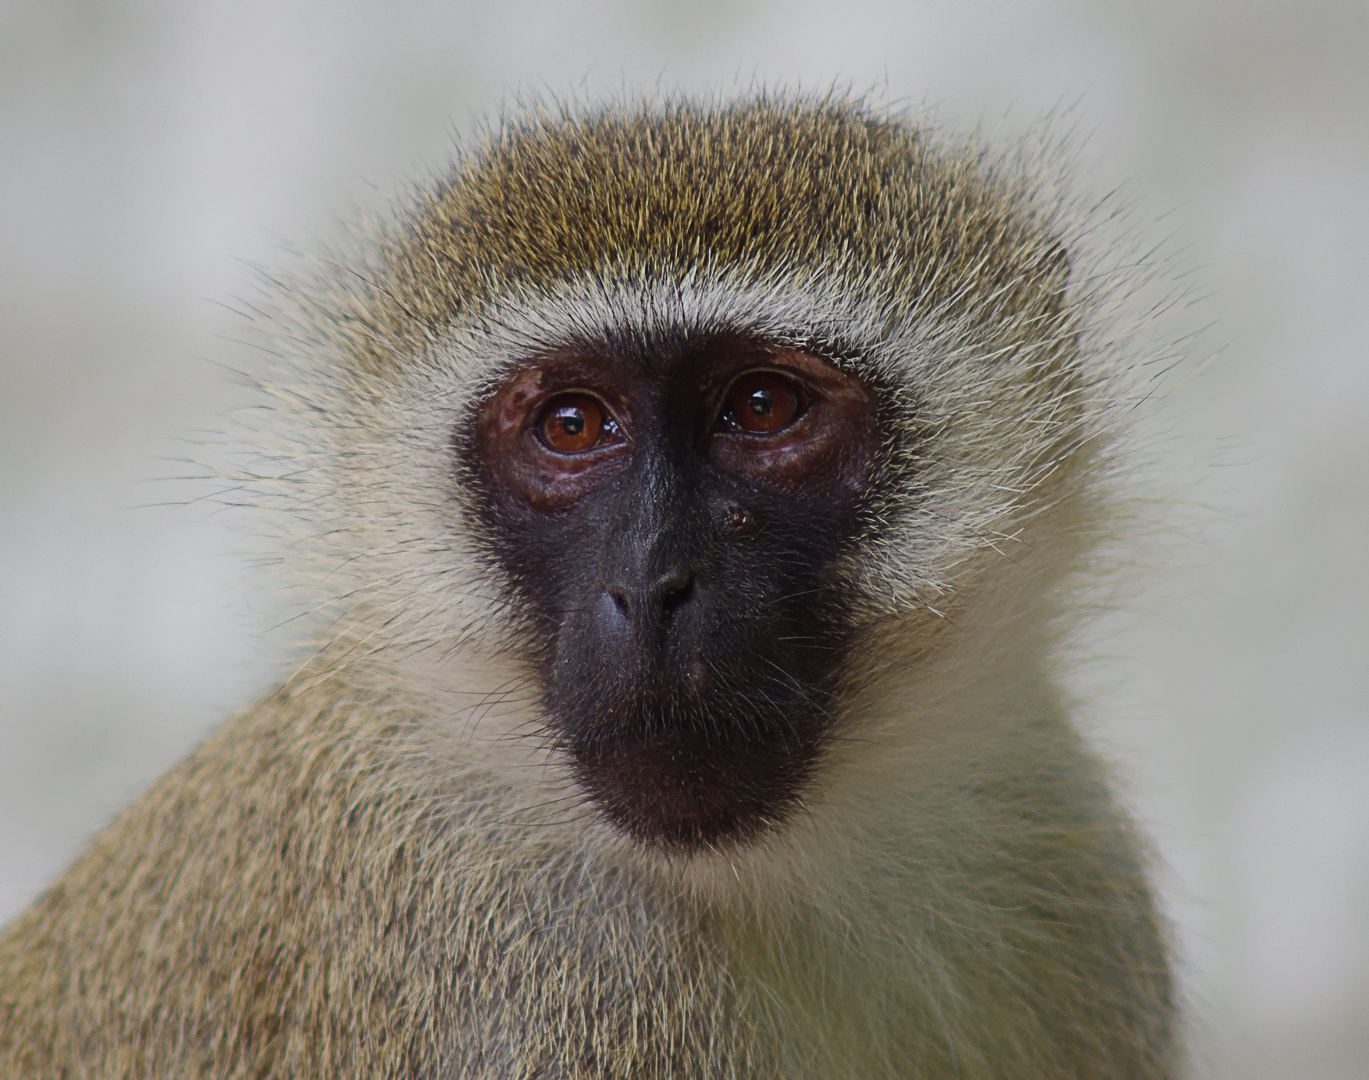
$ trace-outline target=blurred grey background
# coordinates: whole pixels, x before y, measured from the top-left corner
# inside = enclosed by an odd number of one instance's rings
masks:
[[[950,126],[1023,129],[1045,111],[1077,101],[1067,124],[1087,134],[1082,175],[1095,193],[1126,183],[1205,299],[1176,317],[1179,330],[1211,324],[1194,351],[1212,363],[1180,374],[1165,405],[1167,480],[1197,506],[1179,541],[1163,545],[1125,620],[1113,620],[1081,674],[1099,742],[1119,761],[1129,796],[1158,840],[1166,902],[1180,932],[1203,1076],[1357,1080],[1369,1075],[1369,303],[1369,5],[1318,0],[1216,4],[1179,0],[898,3],[626,0],[416,4],[242,0],[10,0],[0,5],[0,920],[30,900],[102,822],[221,718],[279,677],[283,650],[262,641],[274,608],[249,566],[260,543],[229,513],[174,504],[193,495],[175,458],[206,455],[241,393],[227,369],[261,369],[231,303],[253,292],[248,264],[289,264],[282,242],[327,240],[356,206],[382,207],[408,176],[441,167],[452,139],[520,90],[599,96],[626,89],[852,85],[898,101],[933,103]]]

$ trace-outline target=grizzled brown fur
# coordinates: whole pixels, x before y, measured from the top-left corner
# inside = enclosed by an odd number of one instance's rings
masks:
[[[520,1078],[1047,1078],[1163,1080],[1177,1076],[1173,987],[1139,844],[1053,688],[1051,658],[1071,605],[1064,586],[1107,527],[1114,359],[1091,352],[1097,295],[1071,288],[1070,212],[1032,170],[855,101],[764,97],[724,104],[666,103],[516,115],[348,257],[285,291],[274,327],[301,369],[300,388],[276,398],[303,431],[284,501],[323,561],[310,568],[338,615],[317,655],[272,695],[224,725],[109,826],[54,885],[0,934],[0,1075],[7,1080],[196,1080]],[[764,843],[674,860],[638,850],[602,823],[537,741],[536,695],[505,585],[479,555],[459,473],[451,464],[452,431],[506,373],[498,348],[538,347],[540,328],[596,319],[728,319],[756,304],[782,335],[811,300],[853,344],[840,363],[892,391],[885,407],[887,459],[903,454],[918,482],[871,503],[880,539],[842,572],[865,596],[858,656],[844,676],[840,737],[800,812]]]
[[[537,112],[511,118],[453,174],[419,196],[402,221],[373,252],[374,267],[366,281],[344,280],[342,293],[324,304],[327,333],[346,332],[358,369],[377,375],[444,332],[451,321],[476,319],[482,304],[512,291],[580,278],[630,282],[689,269],[734,268],[755,281],[836,271],[850,286],[897,296],[901,303],[1008,309],[1025,320],[1044,315],[1063,279],[1063,251],[1037,218],[1045,208],[994,175],[999,166],[973,143],[941,144],[901,116],[880,116],[841,100],[810,106],[783,97],[707,108],[674,101],[652,109],[610,107],[584,115]]]

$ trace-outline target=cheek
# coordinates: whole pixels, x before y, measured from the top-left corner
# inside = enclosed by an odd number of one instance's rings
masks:
[[[864,490],[872,471],[873,446],[854,445],[836,438],[810,438],[789,446],[775,447],[755,447],[742,444],[740,439],[718,440],[710,455],[712,463],[722,471],[751,483],[804,503],[835,499],[844,504],[856,501]]]
[[[555,628],[565,623],[568,615],[581,611],[600,589],[605,572],[604,564],[610,545],[605,520],[612,515],[602,493],[590,495],[563,512],[547,513],[533,508],[524,498],[503,491],[486,506],[486,522],[494,553],[521,604],[545,624]]]
[[[780,494],[803,505],[824,505],[834,501],[843,506],[852,506],[861,498],[872,476],[878,452],[877,431],[872,417],[863,413],[855,417],[804,417],[784,439],[762,440],[739,436],[716,437],[709,449],[709,460],[716,468],[752,486]]]
[[[487,446],[482,454],[495,489],[541,514],[553,514],[571,507],[593,491],[612,487],[628,462],[628,455],[620,450],[604,454],[584,453],[559,464],[555,469],[548,468],[532,442],[533,436],[521,431],[518,437]]]

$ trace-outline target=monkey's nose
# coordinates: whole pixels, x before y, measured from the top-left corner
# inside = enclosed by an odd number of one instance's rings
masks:
[[[640,584],[615,583],[604,585],[604,595],[612,601],[612,611],[605,611],[601,600],[601,615],[608,615],[612,621],[643,624],[650,627],[667,624],[678,611],[689,603],[695,592],[695,576],[692,570],[675,570],[659,576],[654,580]]]

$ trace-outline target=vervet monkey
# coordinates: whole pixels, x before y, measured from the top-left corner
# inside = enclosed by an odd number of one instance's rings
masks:
[[[1139,843],[1071,723],[1051,669],[1081,571],[1110,524],[1120,373],[1109,338],[1107,285],[1087,272],[1087,237],[1038,168],[852,100],[760,96],[729,103],[663,102],[518,113],[349,255],[284,289],[273,329],[301,375],[272,399],[296,427],[276,470],[308,567],[334,613],[318,653],[270,696],[224,725],[118,818],[0,940],[0,1074],[8,1080],[214,1078],[1165,1078],[1177,1075],[1175,996]]]

